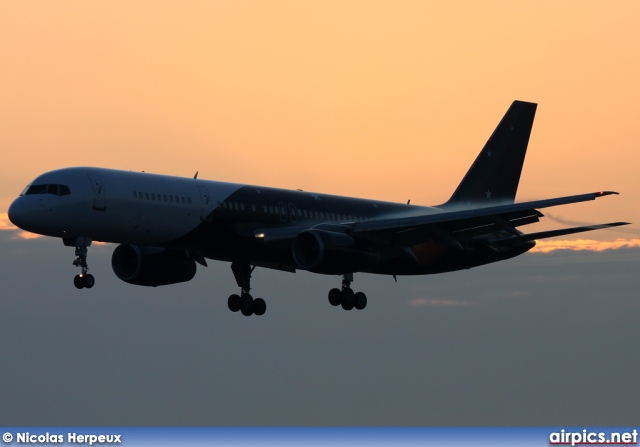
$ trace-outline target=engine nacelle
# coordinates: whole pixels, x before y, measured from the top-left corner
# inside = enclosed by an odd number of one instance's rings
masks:
[[[314,272],[328,274],[339,274],[350,273],[362,270],[373,265],[377,260],[376,256],[369,252],[353,248],[355,241],[351,235],[332,231],[320,230],[306,230],[297,235],[293,243],[292,254],[295,261],[302,269]]]
[[[130,284],[146,286],[155,286],[172,284],[189,281],[196,275],[196,264],[194,260],[189,258],[184,252],[152,247],[144,247],[122,244],[115,248],[112,257],[112,267],[115,274],[121,280]]]

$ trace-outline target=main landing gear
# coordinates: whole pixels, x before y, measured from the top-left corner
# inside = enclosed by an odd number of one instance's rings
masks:
[[[250,266],[248,263],[236,261],[232,263],[231,268],[237,283],[241,290],[240,295],[232,294],[228,299],[228,308],[233,312],[241,311],[242,315],[249,316],[253,314],[260,316],[264,314],[266,310],[266,302],[261,298],[253,298],[250,293],[250,284],[251,274],[255,267]]]
[[[343,274],[342,289],[334,288],[330,290],[328,296],[330,304],[334,306],[341,305],[343,309],[348,311],[354,308],[361,310],[365,308],[367,304],[367,298],[365,294],[361,292],[354,293],[350,286],[350,285],[353,280],[353,274]]]
[[[74,277],[74,286],[78,289],[87,288],[91,288],[94,286],[95,282],[94,276],[88,273],[88,266],[87,262],[88,248],[91,244],[91,239],[87,238],[77,238],[69,240],[63,240],[65,245],[75,246],[75,255],[78,257],[73,261],[73,265],[77,267],[81,267],[82,272]]]

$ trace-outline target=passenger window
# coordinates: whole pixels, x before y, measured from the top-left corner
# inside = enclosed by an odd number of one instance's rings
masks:
[[[145,192],[145,199],[148,200],[149,200],[149,193],[147,192]]]
[[[263,205],[263,211],[265,214],[268,213],[268,209],[267,205]]]
[[[136,191],[133,191],[133,198],[136,199],[137,197],[137,195]]]
[[[166,194],[164,195],[163,196],[164,202],[168,202],[168,198]]]
[[[256,205],[254,204],[250,205],[252,206],[252,211],[255,212],[256,212]]]
[[[182,204],[185,204],[185,200],[184,196],[180,198],[182,199],[181,200]]]
[[[151,200],[155,201],[155,193],[151,193]]]
[[[191,204],[192,202],[190,197],[188,197],[187,200],[188,200],[188,204]]]

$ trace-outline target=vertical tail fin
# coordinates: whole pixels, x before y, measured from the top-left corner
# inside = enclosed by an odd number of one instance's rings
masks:
[[[537,104],[519,101],[514,101],[496,128],[484,147],[448,202],[443,206],[460,205],[464,206],[468,205],[483,206],[495,205],[499,202],[506,203],[513,203],[515,198],[530,135],[536,110]]]

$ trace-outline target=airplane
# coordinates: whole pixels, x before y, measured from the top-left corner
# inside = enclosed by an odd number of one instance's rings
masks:
[[[75,247],[76,258],[72,263],[82,271],[74,279],[75,288],[93,288],[96,279],[88,273],[87,254],[92,241],[117,243],[111,259],[113,272],[121,281],[140,286],[159,286],[189,281],[196,275],[196,264],[207,267],[207,259],[229,262],[240,292],[229,296],[227,303],[230,310],[247,316],[265,314],[266,300],[251,296],[251,275],[256,267],[292,272],[299,270],[342,277],[341,288],[332,288],[328,294],[330,304],[348,310],[366,308],[367,296],[351,289],[354,273],[372,273],[392,276],[434,274],[471,268],[512,258],[531,250],[536,240],[629,224],[617,222],[524,234],[516,228],[537,222],[543,215],[538,209],[598,199],[618,192],[602,191],[563,197],[514,203],[537,106],[531,102],[514,101],[448,201],[435,207],[430,207],[259,186],[212,181],[190,178],[90,167],[71,167],[44,173],[31,182],[9,207],[9,219],[22,230],[62,239],[65,246]]]

